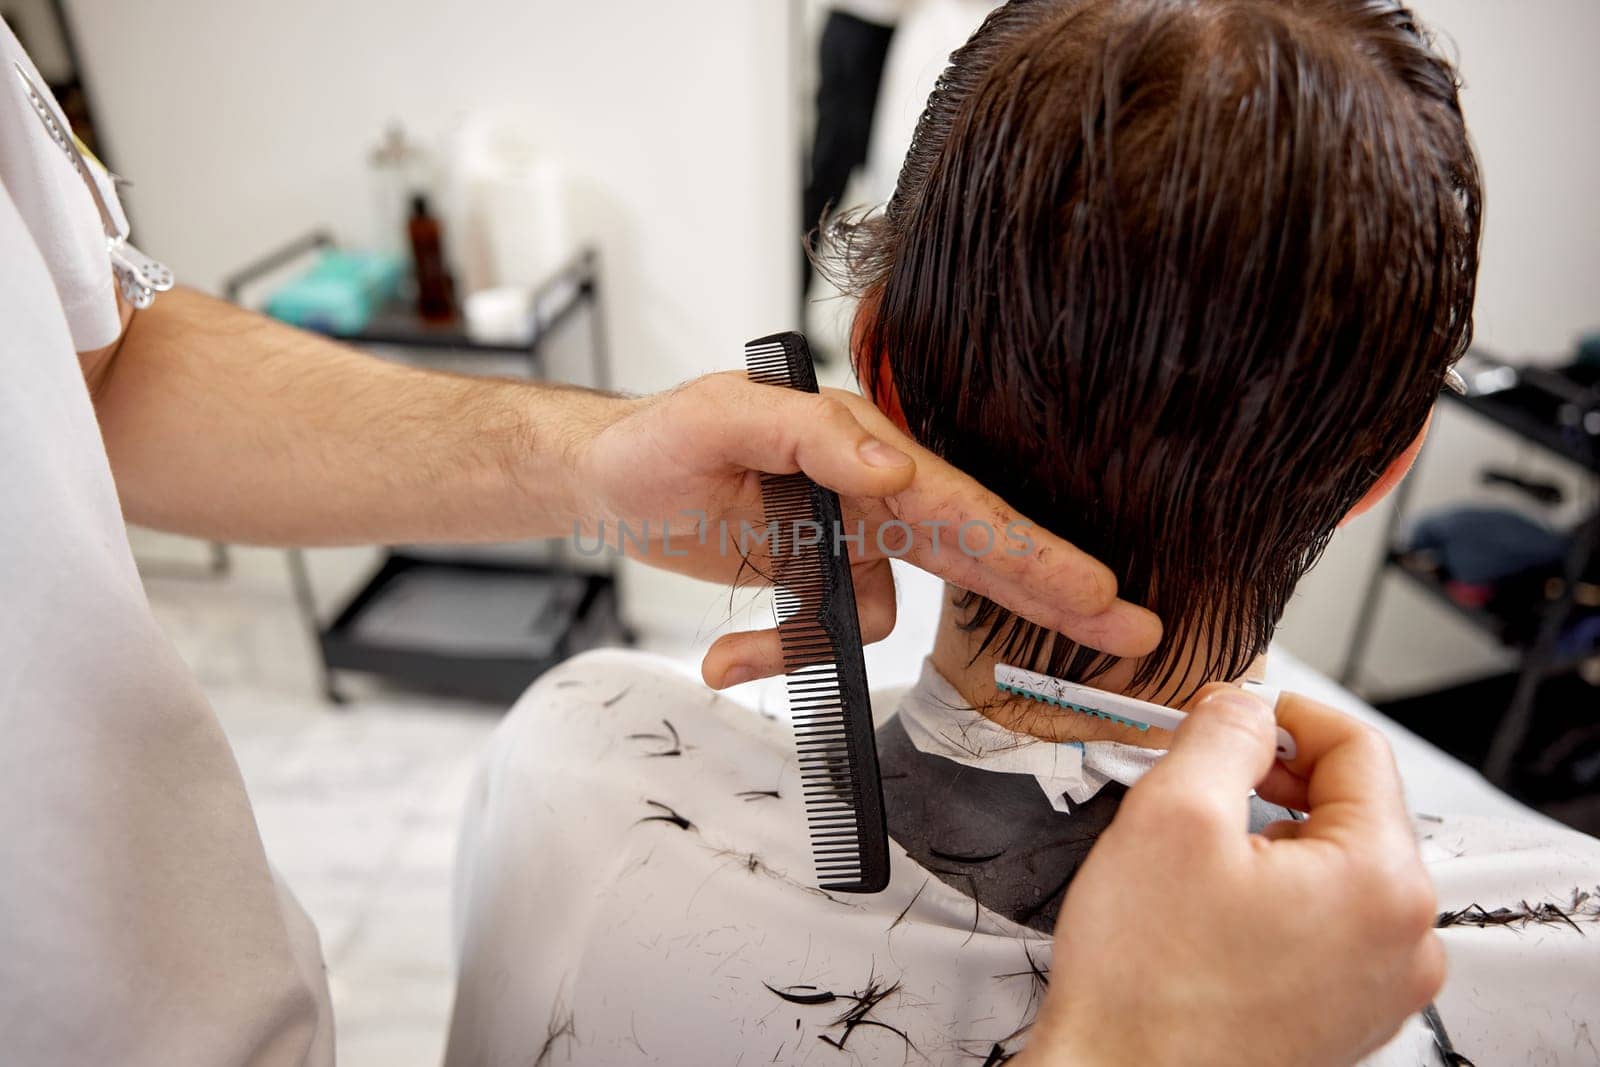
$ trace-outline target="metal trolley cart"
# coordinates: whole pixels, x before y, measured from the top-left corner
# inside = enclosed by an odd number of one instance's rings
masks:
[[[1470,607],[1450,598],[1439,575],[1416,565],[1396,546],[1396,540],[1416,478],[1415,473],[1398,487],[1387,533],[1387,550],[1371,577],[1360,608],[1351,647],[1339,680],[1347,686],[1357,682],[1377,617],[1385,575],[1397,574],[1428,594],[1435,603],[1516,650],[1519,658],[1511,698],[1496,726],[1480,768],[1486,777],[1503,787],[1510,783],[1516,761],[1530,735],[1540,684],[1600,654],[1600,648],[1562,649],[1560,639],[1564,628],[1580,609],[1575,599],[1580,582],[1600,548],[1600,512],[1590,512],[1575,525],[1559,574],[1548,582],[1544,600],[1529,617],[1508,618],[1487,609]],[[1593,475],[1600,475],[1600,434],[1589,421],[1600,417],[1600,374],[1589,372],[1587,381],[1575,377],[1576,369],[1512,368],[1476,350],[1470,356],[1469,381],[1489,381],[1488,388],[1472,387],[1466,396],[1443,392],[1440,402],[1454,405]]]

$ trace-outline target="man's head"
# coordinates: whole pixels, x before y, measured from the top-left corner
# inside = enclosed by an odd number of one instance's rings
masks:
[[[1168,626],[1161,649],[1141,664],[1133,685],[1154,692],[1187,680],[1236,677],[1265,646],[1294,588],[1341,520],[1393,470],[1422,431],[1447,369],[1469,343],[1480,213],[1477,168],[1459,110],[1454,72],[1426,43],[1408,10],[1379,0],[1015,0],[993,14],[953,59],[929,101],[887,211],[832,232],[845,280],[863,296],[853,343],[866,390],[921,442],[1112,567],[1124,596],[1156,609]],[[960,605],[983,651],[1069,677],[1091,678],[1109,666],[1105,658],[1028,625],[976,597]]]

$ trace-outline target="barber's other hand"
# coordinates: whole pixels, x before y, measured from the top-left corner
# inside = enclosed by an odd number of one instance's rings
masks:
[[[629,554],[655,565],[721,583],[753,577],[737,550],[741,520],[758,529],[764,524],[759,474],[802,472],[840,495],[846,533],[854,534],[861,522],[864,544],[849,544],[863,637],[868,643],[886,637],[895,623],[895,592],[885,548],[913,564],[998,602],[1040,625],[1098,649],[1124,656],[1146,654],[1159,641],[1160,623],[1151,612],[1117,599],[1115,579],[1104,565],[1034,525],[1025,527],[1032,550],[1009,555],[1021,542],[1007,539],[1008,524],[1027,520],[998,497],[909,438],[863,398],[841,390],[804,394],[751,382],[740,372],[704,376],[664,394],[609,406],[575,448],[579,479],[574,507],[587,538],[597,535],[600,521],[608,523],[607,542],[615,546],[618,520],[637,530],[648,520],[651,536],[648,551],[626,543]],[[702,666],[705,680],[716,688],[783,672],[782,653],[775,629],[725,635],[712,645]],[[971,519],[988,525],[993,548],[971,556],[958,546],[958,529]],[[688,511],[703,512],[710,534],[701,545]],[[671,556],[661,549],[662,522],[672,523]],[[718,530],[726,521],[730,541],[723,545]],[[914,537],[904,552],[907,527]]]
[[[1166,757],[1131,792],[1069,889],[1058,923],[1050,989],[1018,1067],[1152,1063],[1347,1065],[1380,1046],[1431,999],[1444,980],[1444,953],[1433,931],[1435,896],[1418,854],[1390,749],[1376,731],[1314,702],[1285,693],[1277,707],[1278,720],[1297,739],[1298,758],[1286,767],[1273,763],[1272,713],[1263,702],[1231,686],[1212,686],[1203,691]],[[1311,813],[1307,822],[1273,824],[1264,836],[1246,833],[1247,791],[1254,785],[1265,799]]]

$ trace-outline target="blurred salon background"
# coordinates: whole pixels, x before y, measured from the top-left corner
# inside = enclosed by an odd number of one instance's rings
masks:
[[[801,235],[830,206],[879,205],[890,194],[917,116],[947,56],[994,5],[976,0],[676,0],[252,3],[237,0],[0,0],[0,12],[36,60],[84,143],[130,183],[121,190],[139,245],[172,265],[182,282],[397,358],[474,373],[521,374],[645,393],[741,363],[745,340],[789,327],[806,329],[833,385],[851,381],[845,345],[852,306],[804,265]],[[1339,686],[1545,815],[1600,832],[1600,150],[1600,5],[1591,0],[1415,0],[1465,79],[1463,102],[1484,171],[1487,211],[1468,396],[1441,398],[1428,446],[1402,493],[1341,531],[1290,607],[1275,648],[1280,679],[1302,687]],[[433,549],[375,546],[296,553],[193,542],[136,530],[134,544],[154,607],[212,697],[238,751],[269,849],[320,925],[337,1004],[345,1064],[437,1064],[450,992],[448,893],[455,821],[477,749],[513,696],[549,664],[596,644],[634,644],[690,661],[717,632],[771,618],[763,598],[661,575],[568,545]],[[868,657],[875,689],[907,682],[930,635],[940,589],[924,576],[902,569],[901,631]],[[781,685],[746,686],[751,704],[782,704]]]

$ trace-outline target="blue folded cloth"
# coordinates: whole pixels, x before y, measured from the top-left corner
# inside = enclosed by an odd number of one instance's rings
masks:
[[[403,274],[402,264],[397,257],[384,254],[327,250],[308,272],[288,282],[271,296],[264,309],[271,317],[302,328],[343,335],[355,334],[365,326],[376,309],[396,294]]]
[[[1431,553],[1451,580],[1473,584],[1489,584],[1542,567],[1558,565],[1566,553],[1566,537],[1517,512],[1485,507],[1460,507],[1433,513],[1414,522],[1409,542],[1409,550]]]

